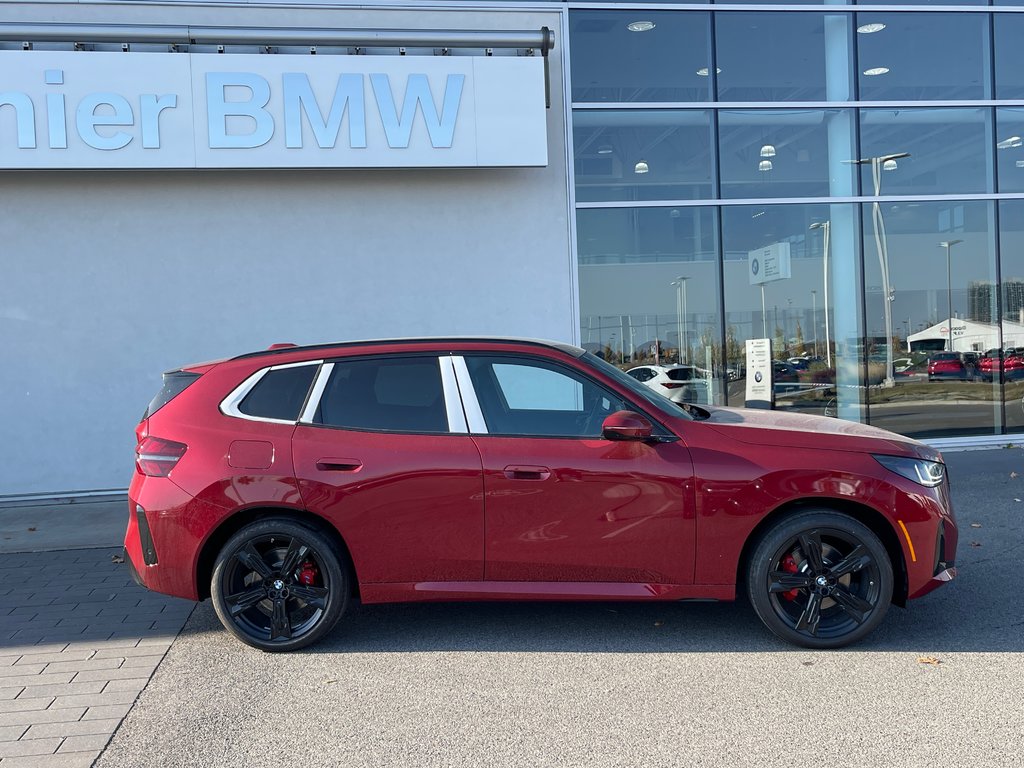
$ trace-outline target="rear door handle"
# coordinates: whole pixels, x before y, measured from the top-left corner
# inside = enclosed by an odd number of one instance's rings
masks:
[[[513,480],[546,480],[551,476],[551,472],[547,467],[527,465],[509,465],[504,470],[504,474],[506,478]]]
[[[316,463],[316,468],[321,471],[340,471],[353,472],[358,470],[363,466],[360,460],[352,458],[339,458],[329,457],[319,459]]]

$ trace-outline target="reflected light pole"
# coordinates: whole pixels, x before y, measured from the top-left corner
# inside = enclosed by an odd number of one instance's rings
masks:
[[[910,153],[903,152],[849,161],[853,164],[871,166],[875,200],[872,205],[872,215],[874,236],[879,257],[882,276],[883,304],[886,334],[886,367],[883,387],[893,387],[895,383],[893,375],[892,325],[891,303],[894,298],[890,287],[886,237],[880,204],[877,199],[880,195],[882,170],[893,170],[897,168],[896,160],[909,157]]]
[[[829,317],[829,279],[828,270],[830,239],[830,221],[815,222],[810,225],[809,230],[821,229],[823,233],[823,254],[824,310],[825,332],[825,340],[827,363],[828,368],[832,367],[830,338]]]
[[[816,310],[816,290],[812,289],[811,291],[812,299],[812,321],[814,332],[814,356],[818,358],[818,344]]]
[[[951,263],[950,254],[952,246],[964,242],[960,239],[946,241],[942,241],[937,245],[945,249],[947,272],[948,307],[949,317],[947,324],[948,328],[949,344],[948,351],[953,352],[953,336],[952,321],[953,317],[952,302],[951,269]]]
[[[677,300],[677,320],[678,344],[677,363],[682,364],[682,355],[686,326],[686,283],[690,278],[686,276],[679,276],[676,280],[671,282],[671,285],[676,286]]]

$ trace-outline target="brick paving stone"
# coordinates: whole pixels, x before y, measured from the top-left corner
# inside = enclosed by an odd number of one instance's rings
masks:
[[[75,736],[66,737],[58,750],[58,754],[68,752],[72,752],[96,750],[102,750],[110,740],[110,735],[100,734],[95,735]]]
[[[148,682],[148,679],[138,678],[113,680],[106,683],[102,690],[103,693],[114,692],[124,692],[131,691],[137,694],[143,690]]]
[[[83,720],[104,719],[116,718],[123,719],[128,713],[133,705],[133,703],[97,706],[88,708],[82,718]]]
[[[40,755],[50,755],[56,752],[61,745],[62,739],[58,738],[48,739],[28,739],[6,742],[0,742],[0,758]],[[5,760],[1,765],[9,765]]]
[[[46,672],[80,672],[96,670],[117,669],[122,665],[124,659],[112,658],[95,658],[82,661],[77,660],[71,661],[54,662],[46,665]]]
[[[0,713],[5,713],[47,709],[54,701],[54,697],[38,697],[36,698],[0,700]]]
[[[104,670],[95,670],[82,672],[75,676],[75,681],[80,682],[104,680],[109,681],[121,679],[146,678],[150,677],[156,667],[156,663],[145,666]]]
[[[99,749],[79,752],[58,752],[57,754],[36,756],[8,758],[3,761],[3,768],[90,768],[100,753]]]
[[[51,708],[78,707],[88,707],[92,708],[120,704],[133,704],[139,693],[135,691],[105,691],[100,693],[59,696],[52,700]]]
[[[46,665],[41,663],[37,663],[6,667],[0,667],[0,685],[3,685],[2,679],[7,678],[16,677],[22,675],[36,675],[42,673]]]
[[[112,733],[120,722],[121,718],[107,719],[81,720],[77,721],[46,723],[31,725],[26,733],[24,738],[42,738],[60,736],[67,736]]]
[[[9,741],[14,741],[20,739],[23,734],[27,731],[27,726],[21,725],[14,725],[12,726],[8,726],[0,727],[0,742]]]
[[[87,711],[83,706],[78,708],[65,708],[57,710],[50,709],[42,711],[25,711],[0,714],[0,727],[12,725],[30,725],[42,723],[53,723],[80,720]]]
[[[20,690],[19,699],[98,693],[104,689],[105,681],[90,681],[88,682],[76,682],[61,684],[39,685],[29,685]]]
[[[79,661],[83,661],[94,657],[96,652],[88,650],[83,650],[79,651],[66,651],[57,653],[25,654],[19,657],[17,665],[39,663],[48,664],[52,662]]]

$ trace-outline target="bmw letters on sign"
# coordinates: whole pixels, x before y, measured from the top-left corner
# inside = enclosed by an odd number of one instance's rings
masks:
[[[184,168],[545,166],[547,159],[543,63],[539,57],[310,56],[288,55],[2,51],[0,61],[0,168]]]

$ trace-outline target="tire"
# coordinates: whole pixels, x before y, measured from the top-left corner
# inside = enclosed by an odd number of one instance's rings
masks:
[[[242,642],[259,649],[272,652],[294,651],[316,642],[333,629],[347,607],[350,592],[349,573],[335,545],[318,530],[288,518],[279,517],[260,520],[244,527],[228,540],[217,556],[211,580],[211,597],[217,616],[229,632]]]
[[[857,642],[869,634],[883,619],[891,602],[893,587],[893,572],[888,553],[879,538],[866,526],[845,514],[825,509],[800,512],[781,520],[762,535],[753,550],[748,563],[746,584],[750,601],[757,615],[772,632],[787,642],[809,648],[837,648]]]

